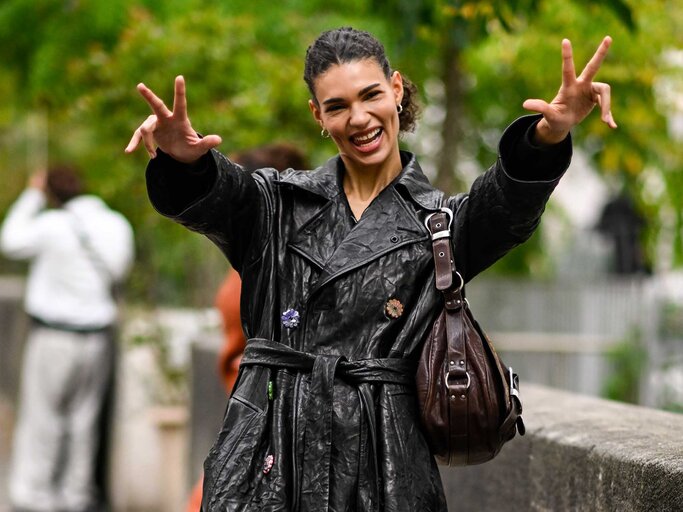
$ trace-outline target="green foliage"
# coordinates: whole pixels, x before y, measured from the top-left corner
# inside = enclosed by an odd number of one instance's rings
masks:
[[[635,329],[626,336],[624,340],[610,348],[606,354],[607,361],[613,369],[603,384],[603,396],[609,399],[636,404],[639,404],[640,384],[641,378],[647,365],[647,351],[641,342],[641,333]]]
[[[573,134],[576,144],[588,152],[596,166],[609,180],[624,184],[652,220],[647,234],[649,247],[656,246],[661,231],[672,233],[674,264],[683,264],[683,172],[683,149],[669,139],[665,114],[674,107],[670,96],[658,93],[664,88],[683,90],[683,70],[663,58],[665,50],[683,47],[683,7],[679,2],[658,0],[590,2],[586,0],[498,0],[476,1],[454,0],[285,0],[276,3],[259,0],[170,0],[162,3],[149,0],[68,1],[64,0],[6,0],[0,4],[0,95],[11,100],[0,103],[0,157],[4,163],[0,210],[4,210],[23,188],[27,174],[46,161],[72,160],[81,165],[92,188],[130,219],[136,231],[138,261],[129,288],[130,296],[146,302],[210,304],[215,286],[228,264],[207,242],[155,214],[146,197],[143,175],[146,158],[142,151],[128,157],[122,153],[133,130],[150,112],[134,88],[142,80],[170,104],[174,75],[183,74],[187,79],[189,110],[194,125],[200,132],[221,134],[224,153],[280,139],[297,143],[316,165],[334,153],[333,144],[320,138],[306,106],[308,95],[302,80],[304,50],[321,30],[345,24],[368,30],[385,42],[393,66],[406,72],[418,85],[444,80],[446,65],[458,63],[461,81],[458,121],[463,129],[460,138],[445,143],[459,146],[458,161],[474,159],[484,168],[495,159],[496,142],[503,128],[523,111],[520,104],[528,97],[552,98],[560,81],[560,40],[565,36],[573,41],[576,62],[584,64],[605,32],[613,36],[615,42],[598,78],[612,85],[613,112],[621,128],[611,133],[594,114]],[[542,238],[537,236],[498,265],[500,271],[519,273],[548,266],[537,258],[542,252]],[[425,95],[431,106],[444,106],[444,97]],[[47,124],[48,134],[36,128],[42,118]],[[435,155],[421,153],[422,160],[434,160]]]
[[[147,201],[143,171],[147,161],[143,150],[129,157],[122,152],[135,128],[150,112],[134,86],[142,80],[170,105],[174,75],[183,74],[187,80],[189,109],[194,127],[204,133],[217,133],[222,136],[224,153],[279,140],[295,142],[316,165],[334,154],[331,142],[321,140],[307,107],[308,94],[302,79],[304,50],[322,29],[350,23],[382,35],[382,26],[372,19],[362,20],[340,15],[331,1],[324,4],[331,13],[312,17],[315,2],[266,3],[262,2],[172,2],[173,6],[130,0],[107,2],[34,2],[14,0],[0,7],[0,20],[6,21],[0,34],[0,43],[10,43],[16,35],[16,45],[0,59],[0,65],[11,73],[0,77],[0,90],[18,98],[15,108],[0,106],[2,146],[9,178],[0,194],[0,208],[8,205],[18,194],[35,166],[46,163],[34,155],[45,137],[50,161],[74,160],[84,171],[90,188],[130,219],[136,231],[137,262],[128,290],[128,297],[148,302],[211,304],[216,286],[228,265],[204,238],[192,234],[155,213]],[[26,125],[35,112],[43,112],[49,135],[35,136]],[[37,39],[15,34],[20,24],[34,26]],[[21,90],[18,83],[27,83],[31,86]],[[360,1],[354,5],[362,15]]]
[[[613,37],[614,43],[597,79],[612,86],[612,110],[620,127],[614,131],[605,127],[596,111],[573,132],[575,146],[587,152],[596,168],[617,188],[625,188],[648,218],[646,241],[648,259],[653,260],[662,228],[660,221],[664,214],[673,216],[668,227],[675,238],[673,243],[674,265],[683,264],[683,248],[680,237],[683,199],[680,193],[682,160],[680,145],[672,142],[668,133],[666,115],[671,108],[658,108],[657,86],[664,78],[676,79],[682,92],[681,68],[668,69],[661,64],[664,51],[683,42],[672,20],[683,20],[683,10],[677,6],[665,12],[663,2],[653,1],[631,6],[634,22],[625,21],[621,6],[574,1],[545,0],[533,18],[519,22],[517,30],[510,32],[501,25],[490,24],[488,36],[464,54],[463,68],[470,84],[466,91],[464,114],[474,129],[468,130],[465,144],[484,167],[495,157],[496,144],[502,127],[514,117],[527,113],[520,106],[527,97],[552,98],[559,85],[561,64],[560,43],[564,36],[572,41],[575,61],[579,72],[592,54],[601,38],[608,33]],[[654,192],[648,184],[664,181],[663,192]],[[524,245],[521,251],[532,250]]]

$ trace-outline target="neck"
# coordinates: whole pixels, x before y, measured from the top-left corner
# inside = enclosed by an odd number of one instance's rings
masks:
[[[400,153],[397,150],[390,159],[375,167],[354,168],[353,166],[347,165],[343,180],[343,188],[349,204],[356,218],[359,219],[363,212],[372,201],[388,185],[399,175],[402,169],[400,157]]]

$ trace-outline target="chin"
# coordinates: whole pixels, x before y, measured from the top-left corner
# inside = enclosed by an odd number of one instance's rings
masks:
[[[371,153],[365,154],[355,150],[355,147],[353,151],[347,152],[346,156],[355,163],[358,167],[373,167],[380,166],[389,160],[390,153],[385,148],[381,148]]]

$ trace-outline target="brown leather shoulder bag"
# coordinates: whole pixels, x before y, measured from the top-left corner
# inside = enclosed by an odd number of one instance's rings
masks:
[[[484,463],[496,456],[504,444],[515,436],[517,431],[523,436],[525,431],[521,416],[522,408],[518,387],[518,376],[502,363],[489,339],[474,318],[464,295],[464,280],[456,270],[451,245],[450,226],[454,217],[450,209],[442,208],[440,212],[430,214],[425,223],[431,234],[436,272],[436,288],[444,295],[444,307],[438,316],[424,345],[416,374],[417,391],[422,422],[428,443],[438,462],[443,465],[456,466]]]

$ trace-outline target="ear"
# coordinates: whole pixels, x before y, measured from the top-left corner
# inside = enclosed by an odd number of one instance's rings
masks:
[[[316,122],[323,128],[323,125],[321,117],[321,112],[319,107],[314,100],[310,99],[309,100],[308,104],[311,112]]]
[[[396,105],[400,104],[403,98],[403,91],[404,93],[403,84],[403,80],[401,75],[399,71],[394,71],[390,78],[390,84],[395,96]]]

